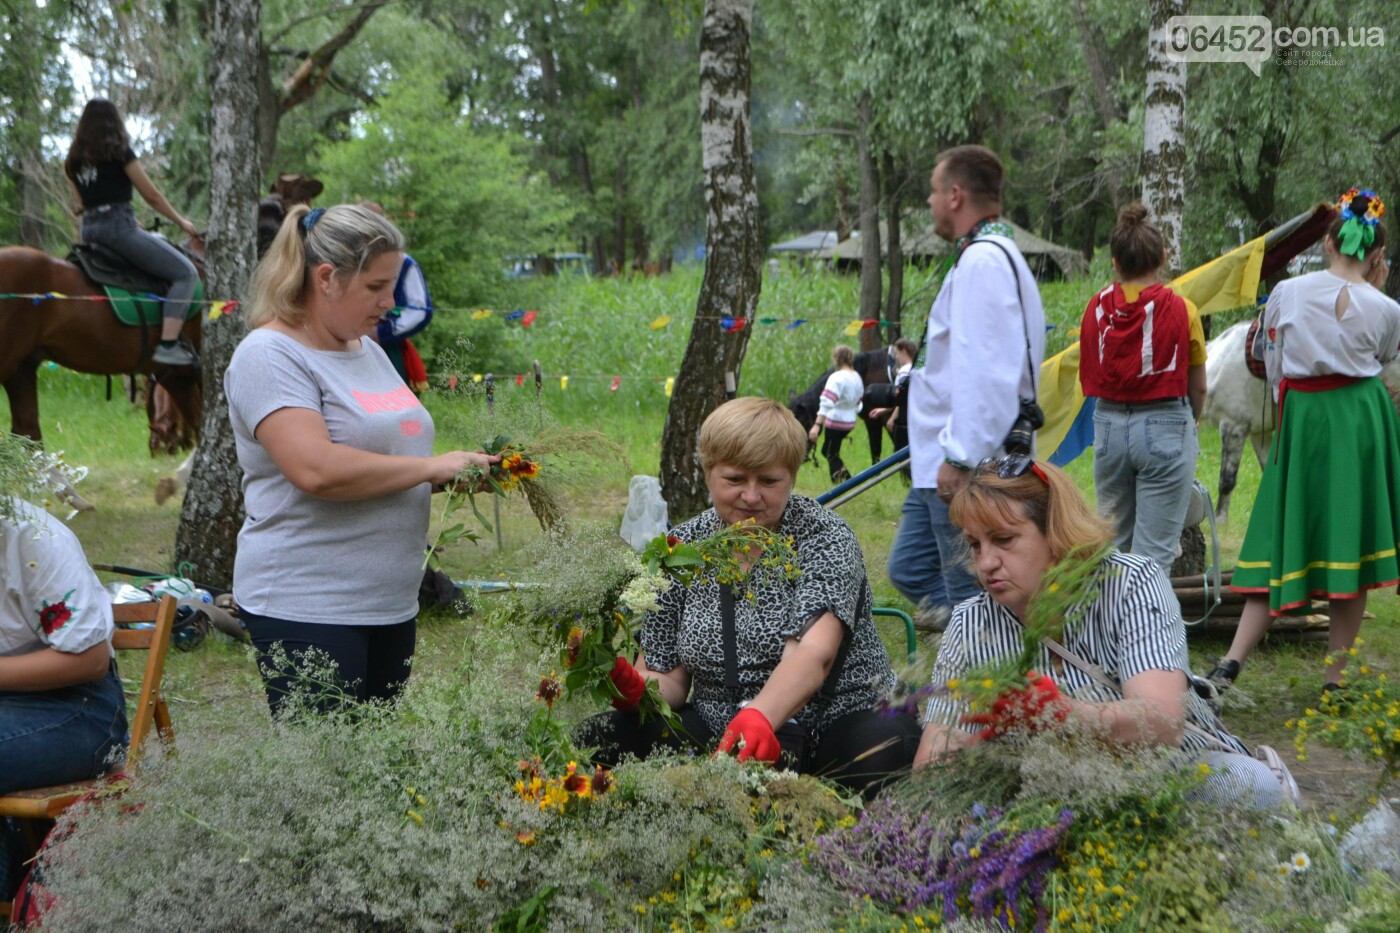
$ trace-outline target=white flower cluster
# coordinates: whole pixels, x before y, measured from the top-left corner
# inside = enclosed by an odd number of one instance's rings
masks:
[[[657,598],[671,587],[670,579],[661,574],[654,574],[643,571],[632,578],[620,595],[620,603],[632,614],[640,614],[657,608]]]
[[[73,492],[72,486],[84,479],[88,472],[87,467],[76,467],[66,462],[64,451],[48,452],[30,439],[4,433],[0,438],[0,517],[12,520],[15,516],[14,499],[28,499],[48,508],[55,498],[66,501]]]

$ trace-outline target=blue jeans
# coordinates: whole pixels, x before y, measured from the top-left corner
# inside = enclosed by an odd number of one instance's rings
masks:
[[[188,258],[165,239],[142,229],[137,223],[131,205],[127,203],[109,206],[105,211],[89,211],[84,214],[82,225],[82,239],[86,242],[97,243],[115,253],[140,270],[170,282],[162,312],[164,318],[184,319],[199,281],[197,270]]]
[[[1094,478],[1100,515],[1117,522],[1115,545],[1121,550],[1152,559],[1170,576],[1190,499],[1198,451],[1197,430],[1188,404],[1181,398],[1134,405],[1126,405],[1099,400],[1094,417],[1095,439]]]
[[[900,523],[888,562],[888,575],[893,585],[908,599],[922,609],[948,608],[980,593],[980,588],[968,567],[966,549],[961,532],[950,522],[947,504],[939,498],[935,489],[912,488],[906,497]]]
[[[0,794],[94,778],[107,772],[115,764],[119,764],[127,741],[127,717],[121,682],[114,663],[106,676],[98,680],[71,687],[39,692],[0,691]]]

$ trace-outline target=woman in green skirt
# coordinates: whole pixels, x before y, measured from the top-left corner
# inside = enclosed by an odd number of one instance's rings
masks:
[[[1278,615],[1308,611],[1314,597],[1330,601],[1329,661],[1324,674],[1324,690],[1335,689],[1362,622],[1368,590],[1400,583],[1400,422],[1379,374],[1383,365],[1396,357],[1400,339],[1400,305],[1379,290],[1389,272],[1384,254],[1383,202],[1373,191],[1353,189],[1342,196],[1324,246],[1329,268],[1279,283],[1269,297],[1261,329],[1268,379],[1278,402],[1278,426],[1231,585],[1247,602],[1229,652],[1207,676],[1221,690],[1229,688],[1252,650]]]

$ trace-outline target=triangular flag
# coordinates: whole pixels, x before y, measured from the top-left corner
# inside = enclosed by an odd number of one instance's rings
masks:
[[[490,310],[486,309],[479,309],[471,314],[471,320],[479,320],[489,318],[494,313]]]
[[[473,382],[478,383],[482,382],[484,377],[483,374],[478,373],[473,375]]]
[[[863,328],[863,322],[860,320],[853,320],[846,325],[843,331],[844,335],[849,336],[855,336]]]
[[[211,321],[215,320],[221,316],[222,309],[219,306],[221,302],[215,302],[208,313],[208,320]]]
[[[538,311],[534,310],[529,310],[524,313],[521,323],[522,327],[529,328],[538,316]]]
[[[664,395],[669,399],[672,395],[675,381],[675,377],[667,377],[665,381],[663,389]]]
[[[806,319],[799,319],[801,318],[795,320],[787,326],[787,330],[793,330],[797,328],[806,323],[807,323]]]
[[[721,328],[725,331],[729,331],[733,324],[735,319],[730,315],[723,315],[720,320]]]
[[[652,321],[649,326],[654,330],[659,330],[664,328],[671,322],[671,317],[667,315],[661,315]]]
[[[881,322],[876,319],[866,319],[862,321],[862,328],[866,329],[878,327]]]
[[[773,317],[764,317],[759,319],[758,318],[759,323],[767,325],[777,323],[780,319]]]
[[[612,380],[610,391],[616,392],[619,386],[621,378],[620,375],[615,375]]]
[[[567,388],[569,378],[566,374],[560,377],[560,386],[561,390],[566,390]]]
[[[515,385],[519,387],[523,386],[524,380],[524,374],[517,374],[515,377]]]
[[[513,310],[505,315],[507,321],[512,321],[520,319],[525,313],[523,310]]]

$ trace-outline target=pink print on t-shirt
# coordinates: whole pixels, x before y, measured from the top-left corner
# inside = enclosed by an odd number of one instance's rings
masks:
[[[421,403],[407,386],[401,386],[394,390],[382,393],[372,393],[353,391],[354,398],[361,406],[367,413],[400,411],[408,409],[421,407]]]
[[[406,437],[420,436],[423,432],[422,424],[415,419],[400,421],[401,434]]]

